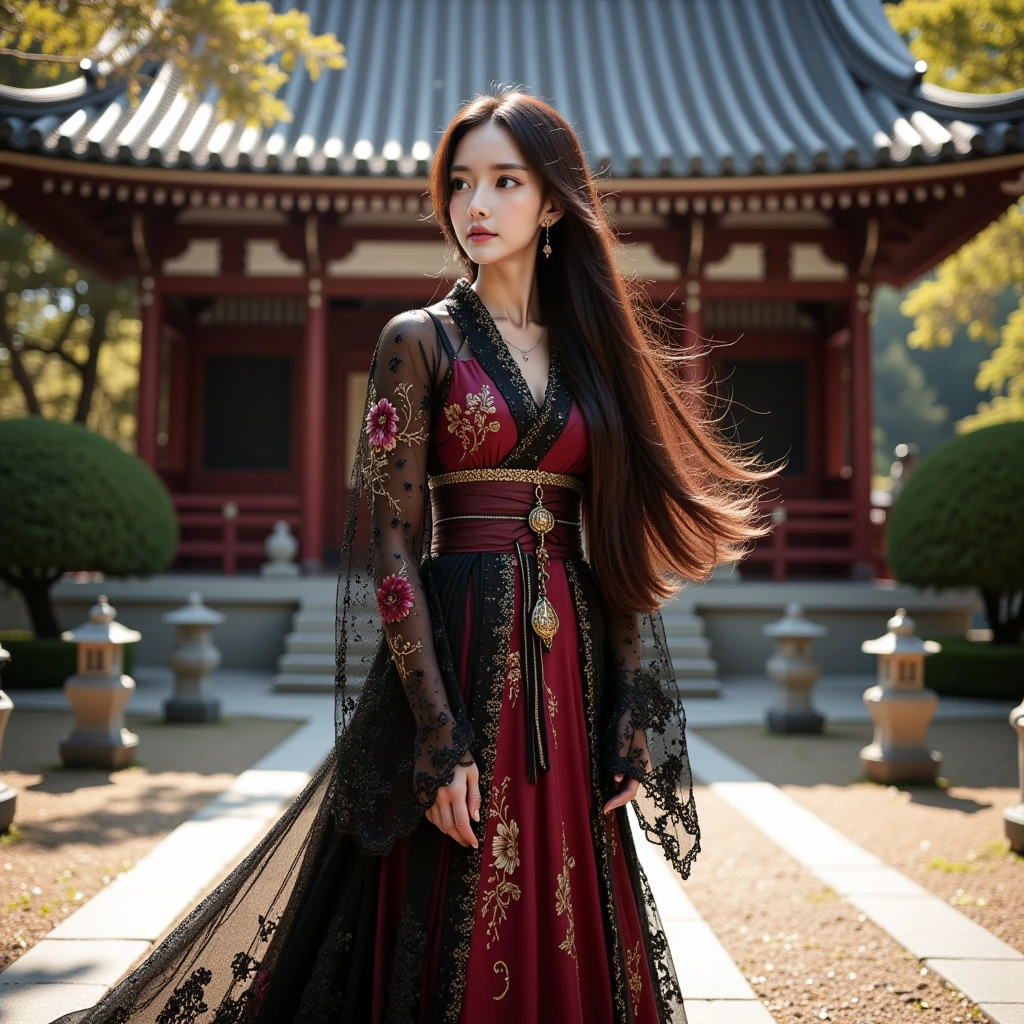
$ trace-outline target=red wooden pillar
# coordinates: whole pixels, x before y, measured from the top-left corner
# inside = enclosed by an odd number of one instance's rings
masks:
[[[682,313],[683,324],[684,328],[682,341],[684,349],[689,353],[691,358],[683,365],[684,380],[699,387],[707,378],[707,349],[703,340],[704,332],[704,316],[699,282],[692,280],[686,284],[687,293]]]
[[[856,579],[871,579],[874,574],[872,552],[872,529],[870,519],[870,501],[873,457],[872,429],[873,425],[871,339],[869,317],[871,305],[869,285],[861,281],[857,287],[858,294],[849,303],[851,394],[851,442],[853,523],[853,561],[850,574]]]
[[[326,310],[321,292],[311,289],[306,312],[306,322],[303,385],[303,445],[301,558],[305,572],[318,572],[322,567],[325,444],[326,422],[325,391],[326,365]]]
[[[163,297],[159,290],[147,290],[142,292],[141,323],[141,344],[137,407],[136,444],[137,453],[155,472],[157,468],[159,406],[159,389],[163,319]]]

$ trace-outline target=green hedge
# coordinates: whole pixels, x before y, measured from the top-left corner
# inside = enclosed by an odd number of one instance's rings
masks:
[[[1010,700],[1016,704],[1024,698],[1024,644],[998,644],[971,641],[962,637],[937,636],[929,638],[939,641],[943,649],[938,653],[927,657],[925,661],[925,686],[941,695]]]
[[[0,674],[0,687],[6,690],[61,687],[66,679],[77,670],[77,645],[63,640],[50,638],[36,639],[24,631],[0,633],[0,643],[12,656]],[[126,644],[124,651],[124,672],[130,675],[134,662],[134,644]]]

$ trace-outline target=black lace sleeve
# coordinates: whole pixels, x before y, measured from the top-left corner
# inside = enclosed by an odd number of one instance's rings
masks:
[[[682,878],[687,878],[700,847],[699,832],[685,733],[686,718],[669,656],[661,613],[657,612],[630,614],[609,613],[607,633],[611,707],[605,745],[606,772],[612,777],[619,772],[642,783],[633,804],[639,822],[650,842],[662,845],[665,855]]]
[[[426,521],[428,448],[432,400],[441,357],[431,323],[416,312],[393,318],[382,332],[371,366],[365,425],[368,449],[363,467],[363,486],[370,506],[371,568],[378,612],[390,654],[413,715],[416,725],[413,785],[424,810],[433,803],[438,789],[452,780],[457,762],[471,762],[468,730],[459,726],[466,718],[460,694],[444,684],[435,649],[431,611],[419,569],[423,554]]]

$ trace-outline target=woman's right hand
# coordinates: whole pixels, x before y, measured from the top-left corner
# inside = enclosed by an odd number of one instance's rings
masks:
[[[428,820],[463,846],[476,848],[480,845],[470,825],[470,815],[479,822],[481,798],[479,788],[479,771],[475,762],[468,766],[456,765],[454,778],[450,784],[438,790],[435,801],[425,813]]]

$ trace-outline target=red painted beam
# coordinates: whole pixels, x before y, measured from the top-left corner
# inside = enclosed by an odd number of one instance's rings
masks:
[[[141,316],[141,344],[137,406],[136,445],[137,454],[155,471],[157,470],[159,397],[159,383],[163,314],[163,297],[161,291],[144,292]]]
[[[322,566],[326,411],[325,394],[327,331],[326,303],[319,293],[311,293],[307,309],[303,381],[303,426],[302,507],[303,521],[300,554],[306,572],[317,572]]]

